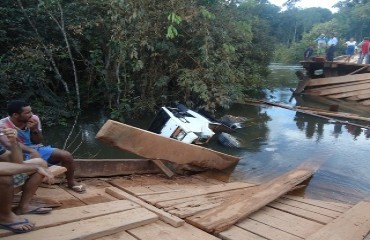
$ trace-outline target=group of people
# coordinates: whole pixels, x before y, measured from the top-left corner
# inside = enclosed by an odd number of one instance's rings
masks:
[[[83,194],[86,190],[84,186],[76,182],[74,178],[74,160],[71,154],[67,151],[42,144],[42,132],[41,123],[39,117],[33,114],[31,106],[27,102],[19,100],[9,102],[7,107],[8,117],[4,118],[0,120],[0,228],[10,230],[16,233],[23,233],[28,232],[34,229],[35,224],[27,219],[19,216],[25,214],[45,214],[50,213],[53,209],[36,206],[31,204],[31,199],[42,182],[52,183],[53,179],[53,175],[49,172],[48,167],[50,165],[60,164],[67,168],[66,175],[67,187],[76,192]],[[21,188],[22,194],[18,206],[12,210],[12,206],[15,188]]]
[[[357,43],[352,36],[348,41],[345,42],[346,50],[346,57],[345,62],[349,62],[352,57],[357,53],[357,50],[359,50],[359,58],[357,62],[359,64],[370,64],[370,54],[369,56],[370,49],[370,42],[368,37],[365,37],[361,43],[357,44]],[[315,41],[317,44],[317,48],[316,53],[318,57],[322,57],[326,55],[326,61],[333,61],[338,41],[334,34],[331,34],[329,38],[326,37],[325,34],[321,34]],[[315,53],[314,45],[310,45],[304,52],[304,58],[306,61],[311,59]]]
[[[329,38],[326,37],[325,34],[321,34],[315,41],[317,44],[317,50],[316,52],[318,57],[322,57],[326,55],[326,60],[329,61],[333,61],[336,49],[338,43],[338,39],[336,38],[334,34],[331,34]],[[311,45],[305,50],[304,55],[304,59],[307,60],[311,59],[314,53],[314,45]]]

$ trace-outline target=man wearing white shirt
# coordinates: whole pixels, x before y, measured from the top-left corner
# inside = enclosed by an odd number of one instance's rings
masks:
[[[336,46],[338,42],[337,38],[333,35],[335,34],[331,34],[329,39],[327,43],[327,48],[328,46],[327,53],[327,61],[333,61],[336,48]]]

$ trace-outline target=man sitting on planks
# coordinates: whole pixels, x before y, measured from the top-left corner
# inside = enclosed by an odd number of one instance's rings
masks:
[[[32,159],[27,162],[23,162],[23,154],[16,139],[17,131],[9,128],[0,129],[0,142],[6,141],[11,144],[9,150],[7,150],[0,144],[0,228],[6,229],[14,232],[15,233],[23,233],[28,232],[34,229],[35,224],[27,219],[17,215],[21,214],[43,214],[48,213],[53,209],[34,206],[30,204],[30,200],[43,180],[49,183],[53,180],[53,177],[46,168],[47,166],[43,159]],[[14,194],[14,189],[17,187],[21,187],[23,192],[18,207],[12,212],[12,205]]]

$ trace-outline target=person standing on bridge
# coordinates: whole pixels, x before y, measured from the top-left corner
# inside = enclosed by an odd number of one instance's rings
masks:
[[[334,34],[331,34],[329,39],[327,43],[327,56],[326,54],[327,61],[333,61],[334,59],[335,52],[336,50],[336,46],[338,42],[338,41]]]

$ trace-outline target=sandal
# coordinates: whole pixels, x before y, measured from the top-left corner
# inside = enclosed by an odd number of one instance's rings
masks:
[[[86,190],[85,186],[81,185],[73,185],[75,186],[67,187],[70,189],[78,193],[82,193],[86,192]]]

